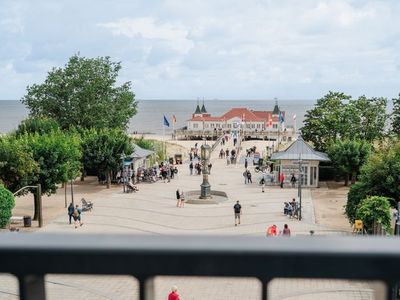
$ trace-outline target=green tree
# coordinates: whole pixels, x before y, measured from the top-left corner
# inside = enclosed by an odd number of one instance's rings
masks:
[[[362,200],[366,198],[368,194],[368,190],[367,186],[363,183],[362,182],[358,182],[351,186],[347,196],[347,203],[345,206],[345,214],[351,224],[354,224],[356,217],[358,207]]]
[[[18,136],[22,135],[26,133],[35,133],[42,134],[49,133],[52,131],[60,129],[59,124],[54,119],[43,117],[39,117],[35,118],[28,118],[22,121],[19,125],[15,133]]]
[[[391,227],[390,224],[391,219],[390,206],[389,200],[385,197],[379,196],[369,196],[361,202],[357,210],[356,215],[358,219],[362,220],[364,225],[369,232],[372,232],[373,230],[374,223],[381,223],[386,232],[390,232]]]
[[[385,125],[388,118],[386,111],[387,99],[382,97],[378,98],[372,98],[368,99],[364,95],[355,100],[352,98],[346,106],[349,125],[348,138],[364,140],[369,142],[373,142],[377,140],[381,140],[383,138],[385,131]]]
[[[12,215],[12,209],[13,209],[15,205],[15,201],[13,193],[12,193],[2,185],[0,183],[0,228],[4,228],[9,222]]]
[[[399,92],[398,98],[394,98],[392,99],[393,103],[393,110],[391,116],[391,130],[395,135],[399,136],[400,134],[400,94]]]
[[[107,179],[107,188],[110,188],[111,177],[111,173],[117,171],[121,166],[121,157],[122,153],[129,155],[133,152],[133,148],[131,139],[124,131],[117,129],[90,129],[83,132],[82,137],[83,164],[86,169],[93,169],[97,170],[99,174],[105,174]]]
[[[363,141],[351,140],[336,140],[328,149],[328,153],[333,163],[345,176],[345,184],[347,187],[350,177],[353,184],[355,183],[357,174],[359,173],[361,167],[366,161],[370,152],[371,148],[369,144]]]
[[[49,73],[44,83],[28,86],[27,93],[21,100],[30,111],[30,115],[34,117],[47,117],[55,119],[63,129],[68,129],[72,123],[79,128],[116,128],[125,129],[131,117],[135,115],[137,106],[134,94],[131,90],[131,82],[126,82],[119,86],[115,84],[122,65],[118,62],[112,62],[109,57],[86,58],[74,54],[63,68],[53,68]]]
[[[351,97],[343,93],[333,92],[331,91],[322,98],[318,100],[314,108],[306,112],[304,121],[304,125],[300,130],[305,141],[311,141],[317,150],[324,151],[334,142],[339,138],[343,137],[348,132],[348,122],[345,121],[348,117],[344,102],[350,99]]]
[[[384,146],[378,149],[374,153],[370,155],[365,165],[361,168],[361,172],[359,177],[361,182],[367,187],[369,195],[385,196],[398,202],[400,199],[400,141],[397,141]]]
[[[30,184],[35,185],[40,183],[42,188],[42,194],[46,194],[49,195],[57,191],[57,184],[63,183],[78,176],[81,168],[81,154],[80,137],[74,133],[64,133],[59,130],[40,135],[36,133],[22,136],[27,139],[27,140],[35,161],[39,164],[39,170],[36,176],[37,179]],[[38,213],[38,200],[35,194],[35,214],[34,219],[37,219]]]
[[[27,185],[36,178],[35,176],[38,170],[38,165],[34,158],[26,140],[24,139],[17,139],[13,134],[0,138],[0,181],[11,191],[15,192],[22,187]]]

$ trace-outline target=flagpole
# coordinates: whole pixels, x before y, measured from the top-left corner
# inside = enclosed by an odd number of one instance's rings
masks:
[[[166,159],[166,154],[165,139],[165,126],[163,123],[163,151],[164,159]]]

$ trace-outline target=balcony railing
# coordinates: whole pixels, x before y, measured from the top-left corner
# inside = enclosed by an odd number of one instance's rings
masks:
[[[267,300],[267,283],[274,278],[322,278],[376,280],[384,282],[387,286],[386,299],[395,299],[396,284],[400,278],[398,267],[400,263],[400,239],[392,238],[354,238],[324,237],[266,238],[183,236],[176,237],[166,236],[96,235],[4,234],[0,237],[0,273],[12,273],[19,279],[20,299],[28,300],[45,299],[45,288],[44,275],[49,274],[94,274],[131,275],[139,279],[140,299],[153,299],[152,280],[156,275],[254,277],[264,284],[261,297]],[[70,261],[79,261],[79,268]]]

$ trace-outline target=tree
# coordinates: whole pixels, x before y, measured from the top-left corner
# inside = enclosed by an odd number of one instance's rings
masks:
[[[338,140],[328,148],[328,152],[332,162],[345,176],[345,184],[347,187],[350,177],[353,184],[355,183],[357,174],[359,173],[360,168],[366,161],[370,152],[371,148],[369,144],[363,141],[350,140],[346,140],[342,141]]]
[[[347,203],[345,206],[345,213],[350,223],[353,224],[356,218],[357,210],[359,205],[362,201],[362,200],[366,198],[368,194],[368,190],[367,186],[363,183],[362,182],[358,182],[351,186],[347,196]]]
[[[42,134],[49,133],[52,131],[60,129],[59,124],[54,119],[42,117],[37,117],[39,118],[28,118],[22,121],[19,125],[15,133],[18,136],[22,135],[26,133],[35,133]]]
[[[348,101],[351,97],[342,93],[334,92],[330,91],[327,95],[317,101],[317,103],[314,108],[306,112],[304,121],[304,125],[300,130],[305,141],[311,141],[317,150],[324,151],[334,142],[340,137],[344,136],[348,129],[348,124],[345,119],[347,119],[344,101]]]
[[[125,129],[131,117],[135,115],[137,106],[134,94],[131,90],[131,82],[126,82],[119,86],[115,86],[121,66],[120,62],[112,62],[109,57],[85,58],[74,54],[63,68],[53,68],[49,73],[44,83],[27,86],[27,94],[20,100],[29,108],[31,117],[44,117],[54,118],[60,125],[62,129],[68,129],[72,123],[79,128],[116,128]]]
[[[400,140],[381,147],[374,153],[370,155],[365,165],[361,168],[360,177],[360,181],[367,187],[369,195],[385,196],[398,202],[400,199]]]
[[[355,100],[351,99],[346,106],[347,113],[349,125],[348,137],[354,139],[364,140],[369,142],[373,142],[377,140],[381,140],[383,138],[385,130],[385,125],[388,118],[386,111],[387,99],[382,97],[369,99],[364,96],[362,96]]]
[[[107,188],[110,188],[111,176],[111,172],[118,170],[121,166],[121,158],[122,152],[129,156],[133,151],[133,146],[130,138],[124,131],[116,129],[90,129],[83,132],[82,137],[83,164],[86,170],[88,168],[97,170],[99,174],[105,174],[107,179]]]
[[[46,194],[49,195],[56,192],[57,188],[57,184],[66,182],[70,179],[76,178],[79,174],[81,163],[81,154],[80,139],[78,135],[74,133],[64,133],[59,130],[40,135],[36,133],[22,136],[27,139],[27,140],[35,161],[38,163],[39,167],[38,173],[36,175],[36,180],[30,183],[33,185],[40,183],[42,188],[42,194]],[[38,200],[35,194],[35,214],[34,219],[37,219],[38,213]]]
[[[12,215],[12,209],[13,209],[15,205],[15,201],[14,196],[11,192],[2,185],[0,183],[0,228],[4,228],[9,222]]]
[[[13,134],[0,138],[0,180],[5,186],[5,187],[14,192],[26,185],[35,180],[35,176],[38,171],[38,163],[34,160],[32,151],[30,150],[26,139],[17,139]]]
[[[398,98],[394,98],[392,99],[393,103],[393,110],[391,116],[392,125],[391,123],[392,128],[391,131],[398,136],[400,135],[400,94],[399,92]]]
[[[391,227],[390,224],[391,220],[390,205],[389,201],[386,197],[378,196],[369,196],[361,202],[357,210],[356,214],[357,218],[363,221],[364,226],[368,231],[372,232],[375,223],[381,223],[386,232],[390,232]]]

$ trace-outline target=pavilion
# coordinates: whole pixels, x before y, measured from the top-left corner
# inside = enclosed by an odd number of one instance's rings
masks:
[[[302,186],[309,187],[318,187],[319,181],[319,162],[329,162],[330,160],[325,153],[316,151],[300,137],[290,145],[286,150],[273,153],[270,159],[278,162],[273,166],[279,175],[282,171],[285,177],[284,183],[289,185],[292,174],[294,174],[297,180],[299,179],[299,160],[301,160],[302,172]]]

